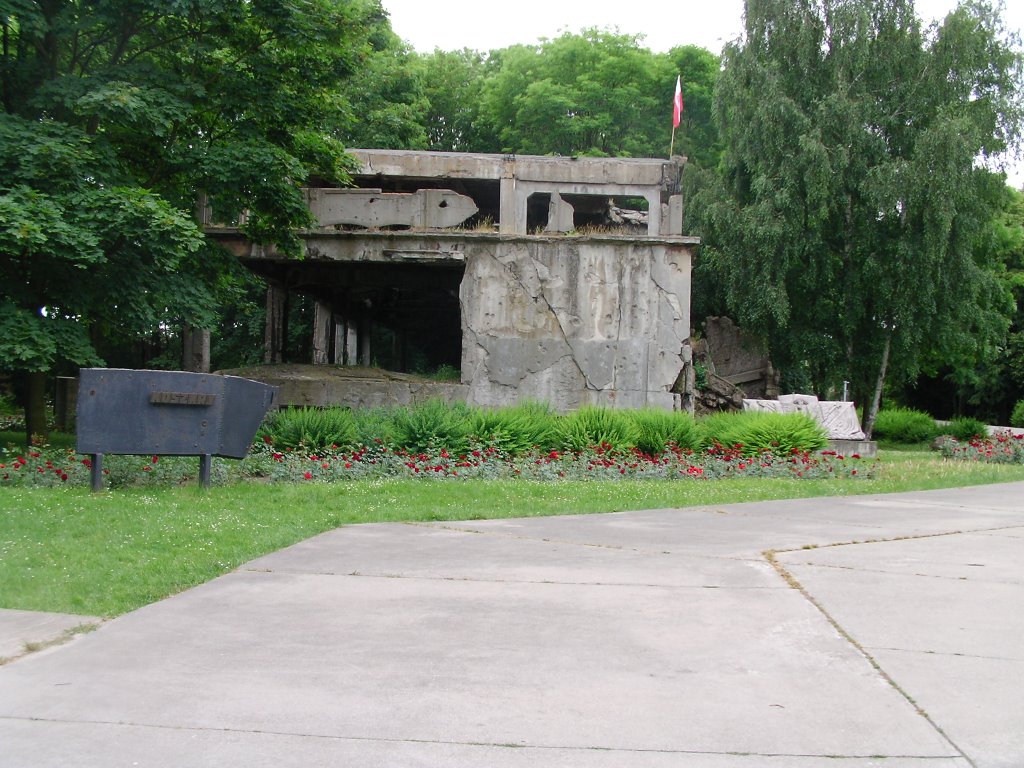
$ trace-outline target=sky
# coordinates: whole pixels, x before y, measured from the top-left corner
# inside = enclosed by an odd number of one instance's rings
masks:
[[[594,27],[644,35],[644,44],[653,51],[663,52],[677,45],[698,45],[718,54],[725,43],[737,38],[742,30],[743,0],[678,0],[634,5],[624,0],[519,0],[506,4],[489,4],[474,0],[448,0],[432,3],[421,0],[382,0],[383,7],[389,12],[393,30],[418,51],[471,49],[485,51],[520,43],[533,43],[542,38],[555,38],[563,31],[578,32],[581,28]],[[918,14],[928,22],[940,19],[957,4],[955,0],[916,0]],[[1007,27],[1020,35],[1024,24],[1024,1],[1009,0],[1003,14]],[[1024,162],[1015,162],[1008,170],[1010,183],[1019,188],[1024,184]]]

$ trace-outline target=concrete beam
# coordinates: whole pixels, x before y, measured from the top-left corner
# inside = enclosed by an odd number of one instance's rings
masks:
[[[413,194],[384,193],[379,189],[326,189],[310,188],[305,191],[307,204],[320,226],[350,225],[371,228],[391,226],[406,226],[418,228],[446,228],[459,225],[479,210],[471,198],[449,190],[420,190]]]
[[[355,175],[366,177],[448,178],[495,180],[503,178],[510,164],[514,167],[514,177],[529,181],[556,181],[598,184],[627,184],[661,187],[667,176],[678,175],[679,164],[666,160],[647,158],[617,158],[561,157],[469,153],[426,152],[403,150],[352,149],[348,152],[362,165]]]

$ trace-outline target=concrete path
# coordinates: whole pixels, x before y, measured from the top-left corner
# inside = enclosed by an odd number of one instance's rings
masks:
[[[103,624],[97,631],[0,667],[0,764],[6,768],[61,766],[358,766],[674,768],[807,768],[814,766],[929,768],[1024,766],[1024,483],[936,492],[747,504],[589,516],[421,525],[370,525],[338,529],[258,560],[203,586]]]
[[[51,613],[5,609],[0,609],[0,664],[6,663],[23,655],[47,647],[65,642],[79,633],[90,631],[98,627],[102,620],[98,618],[73,614]]]

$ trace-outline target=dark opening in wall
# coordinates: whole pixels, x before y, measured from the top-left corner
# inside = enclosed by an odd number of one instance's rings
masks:
[[[286,288],[292,302],[311,310],[303,328],[312,326],[312,302],[316,300],[331,308],[329,362],[334,364],[371,365],[398,372],[429,374],[441,369],[458,371],[461,365],[462,338],[459,290],[464,272],[463,263],[297,262],[272,262],[253,260],[248,264],[275,284]]]

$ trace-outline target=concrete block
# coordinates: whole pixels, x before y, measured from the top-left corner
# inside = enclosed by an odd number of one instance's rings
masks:
[[[457,226],[476,213],[478,208],[472,199],[449,190],[420,190],[413,194],[384,193],[379,189],[311,189],[306,190],[307,202],[319,225],[323,227],[346,225],[374,228],[390,226],[405,226],[419,228],[444,228]]]

